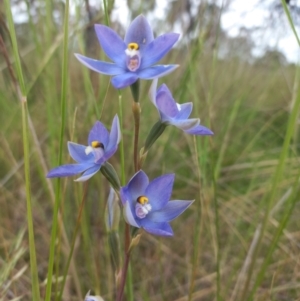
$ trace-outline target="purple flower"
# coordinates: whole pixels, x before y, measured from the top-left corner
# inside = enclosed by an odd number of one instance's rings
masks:
[[[88,146],[77,144],[72,142],[68,142],[68,148],[70,155],[78,164],[70,164],[59,166],[51,170],[47,175],[47,178],[72,176],[82,172],[84,174],[75,181],[86,181],[96,173],[101,167],[116,151],[121,138],[121,134],[120,129],[118,116],[116,115],[113,120],[110,134],[101,122],[97,121],[89,133],[88,142]]]
[[[152,79],[161,77],[173,71],[179,65],[160,65],[152,66],[157,62],[169,51],[178,39],[179,35],[175,33],[170,33],[162,35],[154,39],[152,30],[148,22],[142,14],[133,20],[126,33],[123,41],[118,34],[107,26],[96,24],[95,29],[98,39],[105,53],[114,63],[100,61],[83,56],[79,54],[75,54],[78,60],[89,68],[100,73],[113,76],[112,83],[115,88],[120,89],[133,84],[139,79]]]
[[[213,132],[209,129],[201,125],[200,124],[200,118],[189,118],[192,111],[193,106],[192,102],[181,104],[176,103],[172,96],[171,92],[165,84],[161,85],[157,91],[157,79],[154,79],[149,92],[150,99],[157,109],[159,113],[161,122],[168,125],[173,125],[179,128],[185,132],[189,134],[196,135],[213,135]]]
[[[172,236],[173,232],[169,222],[178,216],[188,208],[193,201],[184,201],[178,200],[170,201],[175,174],[167,174],[159,177],[150,182],[146,174],[141,170],[134,175],[126,186],[121,188],[120,193],[121,200],[124,206],[124,215],[126,222],[135,227],[142,228],[152,234],[164,236]]]

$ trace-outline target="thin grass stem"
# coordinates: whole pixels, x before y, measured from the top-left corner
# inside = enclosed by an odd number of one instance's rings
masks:
[[[202,212],[203,210],[203,203],[202,205],[203,200],[201,180],[200,157],[197,144],[196,137],[194,136],[193,138],[194,142],[194,146],[196,157],[198,176],[198,183],[199,199],[196,203],[196,224],[195,228],[193,241],[194,245],[194,250],[192,264],[192,269],[191,278],[188,295],[188,301],[191,301],[193,296],[194,289],[196,277],[196,273],[198,269],[200,253],[201,249],[200,247],[201,245],[201,238],[203,230],[204,220]]]
[[[118,96],[119,104],[119,117],[121,128],[121,132],[122,138],[120,142],[120,154],[121,172],[121,185],[124,186],[126,182],[125,173],[125,166],[124,147],[124,143],[123,130],[122,132],[123,126],[123,114],[122,99],[122,95],[120,91],[119,92],[119,98]]]
[[[17,94],[21,103],[22,111],[22,130],[23,140],[24,162],[25,183],[26,189],[27,222],[29,239],[30,265],[32,285],[32,295],[33,301],[40,301],[40,294],[38,278],[38,274],[35,245],[33,219],[32,212],[31,189],[30,168],[29,141],[28,109],[26,92],[25,81],[24,81],[21,63],[19,55],[18,46],[14,24],[9,0],[5,0],[6,15],[7,17],[9,30],[10,34],[17,73],[17,79],[14,84],[15,84]],[[4,43],[2,46],[4,47]]]
[[[79,228],[81,223],[81,219],[85,202],[87,194],[88,183],[85,183],[84,186],[84,190],[81,203],[80,206],[76,222],[76,224],[74,232],[70,250],[65,268],[63,275],[63,279],[58,299],[60,301],[62,300],[62,296],[64,289],[71,261],[75,246],[77,236]]]
[[[107,4],[106,0],[103,0],[104,9],[105,15],[106,26],[109,26],[109,18]]]
[[[62,82],[61,103],[61,115],[62,119],[61,123],[60,136],[59,150],[58,159],[58,165],[62,165],[62,152],[64,140],[64,135],[66,120],[66,106],[67,96],[68,74],[68,33],[69,11],[69,0],[66,0],[65,5],[64,27],[63,52]],[[53,213],[53,218],[51,235],[50,248],[48,267],[47,281],[45,301],[50,301],[51,299],[52,278],[53,272],[53,268],[55,252],[56,239],[57,235],[58,219],[58,213],[60,205],[60,198],[61,194],[60,183],[60,178],[58,178],[57,183],[55,197],[55,201]]]

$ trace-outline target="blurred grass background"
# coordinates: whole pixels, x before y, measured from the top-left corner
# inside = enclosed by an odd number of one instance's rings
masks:
[[[216,134],[212,137],[191,137],[169,126],[150,151],[143,168],[151,178],[170,172],[176,172],[175,186],[172,199],[196,199],[195,203],[179,218],[171,223],[175,234],[174,238],[160,238],[144,234],[132,256],[133,300],[248,300],[300,300],[299,269],[299,189],[299,146],[298,122],[293,125],[293,134],[284,161],[281,156],[289,120],[299,96],[297,64],[288,63],[281,52],[269,49],[262,57],[252,57],[249,37],[230,38],[222,31],[219,20],[226,9],[213,2],[200,1],[194,14],[187,0],[170,2],[170,8],[164,21],[155,20],[152,14],[156,1],[128,1],[131,19],[141,13],[150,18],[156,35],[170,31],[187,14],[190,20],[187,27],[182,23],[182,39],[161,62],[181,64],[179,69],[158,81],[167,84],[178,103],[192,101],[194,105],[193,116],[201,118],[201,123],[211,128]],[[34,228],[40,289],[43,301],[48,267],[49,249],[54,199],[55,180],[47,180],[44,175],[57,164],[60,137],[63,48],[63,27],[64,3],[60,1],[11,1],[22,68],[26,86],[30,119],[30,170]],[[1,1],[0,33],[3,40],[0,59],[0,118],[1,122],[0,177],[0,300],[32,300],[27,233],[25,187],[23,160],[21,111],[15,86],[15,69],[11,40],[4,6]],[[133,174],[133,126],[130,89],[121,90],[121,101],[117,92],[109,83],[109,78],[90,71],[77,61],[72,53],[76,52],[107,61],[94,33],[93,24],[106,22],[103,8],[99,5],[97,9],[87,1],[72,1],[69,25],[67,115],[64,139],[63,163],[71,162],[67,149],[67,140],[85,144],[90,129],[97,119],[108,126],[122,103],[126,177],[127,181]],[[88,181],[85,207],[62,300],[82,300],[89,289],[109,300],[114,300],[114,273],[111,265],[104,223],[105,205],[110,187],[105,178],[98,174]],[[55,257],[52,299],[59,290],[84,188],[83,184],[74,183],[72,179],[62,179],[59,233]],[[140,148],[153,123],[157,121],[157,112],[148,99],[147,93],[151,83],[142,81]],[[115,19],[110,24],[122,37],[126,29]],[[109,160],[120,174],[120,152]],[[280,161],[283,165],[278,181],[272,185]],[[108,1],[108,16],[113,15],[115,1]],[[258,237],[265,218],[266,226],[260,242]],[[253,248],[258,245],[257,254],[253,256]],[[275,199],[270,202],[272,193]]]

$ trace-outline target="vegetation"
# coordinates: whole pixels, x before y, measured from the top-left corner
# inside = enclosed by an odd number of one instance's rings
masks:
[[[287,62],[283,55],[271,49],[259,58],[251,56],[251,42],[248,37],[229,38],[220,27],[220,17],[225,9],[202,0],[195,15],[191,7],[185,6],[186,12],[192,16],[188,25],[183,28],[183,38],[162,62],[167,63],[179,63],[181,67],[158,82],[168,84],[179,104],[190,101],[194,103],[193,117],[201,117],[201,123],[215,131],[213,137],[192,137],[169,127],[150,150],[143,167],[151,178],[170,172],[177,173],[172,198],[195,199],[194,204],[178,219],[171,223],[175,234],[174,238],[160,238],[144,233],[139,244],[132,252],[130,276],[133,294],[127,286],[126,300],[237,300],[300,300],[299,285],[299,179],[300,175],[298,117],[300,99],[298,66]],[[75,1],[70,8],[69,21],[64,15],[69,8],[60,1],[18,1],[12,4],[7,0],[1,6],[0,49],[1,53],[0,110],[1,129],[0,170],[0,300],[58,300],[67,261],[73,251],[62,300],[83,300],[88,290],[106,300],[114,300],[115,276],[110,256],[104,216],[109,187],[107,180],[100,174],[84,184],[66,178],[59,181],[46,179],[46,173],[60,162],[71,162],[67,149],[67,140],[85,144],[89,130],[97,119],[109,127],[115,113],[122,112],[123,144],[129,154],[133,153],[133,123],[130,88],[118,92],[109,84],[109,78],[88,70],[75,59],[74,52],[106,60],[93,31],[93,23],[108,23],[122,35],[125,29],[116,21],[112,21],[114,1],[109,1],[107,11],[94,9],[88,2]],[[141,100],[142,120],[140,143],[141,148],[151,127],[158,120],[157,111],[146,97]],[[153,22],[156,35],[170,30],[177,19],[182,20],[179,5],[191,1],[175,1],[166,20]],[[140,13],[145,15],[155,8],[155,1],[128,1],[132,18]],[[49,256],[51,247],[55,249],[51,292],[47,291],[47,277],[49,269]],[[127,182],[134,173],[133,158],[125,156],[125,178]],[[109,161],[121,175],[120,150]],[[141,85],[141,95],[146,95],[151,83],[144,81]],[[53,226],[57,226],[57,239],[51,241]],[[14,27],[9,17],[9,7],[14,11]],[[33,228],[30,227],[29,203],[31,205]],[[16,11],[23,8],[26,19],[20,23],[22,13]],[[59,213],[57,220],[52,218],[56,207]],[[32,254],[33,248],[36,252],[36,268]],[[119,233],[123,233],[124,223],[122,219]],[[83,202],[82,217],[77,220]],[[282,1],[288,17],[288,6]],[[15,42],[13,28],[17,31]]]

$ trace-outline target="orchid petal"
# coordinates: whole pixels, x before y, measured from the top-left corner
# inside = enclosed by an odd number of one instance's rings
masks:
[[[130,25],[126,33],[124,41],[127,46],[130,43],[136,43],[139,45],[140,51],[144,51],[143,50],[147,44],[151,43],[154,39],[153,32],[147,20],[143,15],[140,15],[134,19]]]
[[[77,162],[79,163],[92,162],[90,163],[94,162],[94,157],[92,153],[91,153],[87,155],[85,151],[86,150],[86,146],[75,143],[69,141],[68,144],[68,148],[70,156]]]
[[[158,78],[170,73],[178,67],[180,65],[157,65],[138,71],[138,77],[141,77],[139,78],[149,80],[151,79]]]
[[[157,94],[156,99],[156,104],[159,111],[163,113],[169,117],[175,117],[178,113],[179,112],[176,103],[172,97],[170,93],[167,93],[163,91],[159,91]]]
[[[139,196],[141,196],[145,195],[145,191],[148,185],[149,181],[149,180],[146,174],[141,170],[140,170],[131,178],[127,186],[121,188],[120,193],[121,200],[124,205],[127,201],[128,202],[135,217],[135,209],[136,201]]]
[[[156,100],[156,95],[157,85],[158,79],[156,78],[154,79],[153,80],[148,94],[151,101],[155,106],[156,107],[157,107]]]
[[[141,227],[151,234],[162,236],[173,236],[173,231],[171,227],[167,222],[157,223],[151,221],[145,218],[141,220]]]
[[[174,174],[167,174],[157,178],[150,182],[145,192],[145,194],[149,200],[149,204],[150,203],[152,207],[152,211],[160,210],[162,208],[167,204],[170,199],[172,191],[173,184],[175,176]]]
[[[112,123],[111,130],[109,136],[109,142],[107,147],[107,151],[111,150],[110,149],[118,144],[120,144],[119,143],[121,139],[121,132],[120,128],[119,119],[117,115],[115,115],[115,116]]]
[[[154,222],[168,222],[172,220],[178,216],[186,210],[193,202],[194,201],[183,201],[175,200],[177,201],[172,201],[168,202],[166,206],[160,210],[156,211],[151,211],[147,216],[148,219]]]
[[[155,90],[157,86],[157,78],[152,84],[149,93],[150,99],[157,109],[160,115],[161,122],[167,124],[175,126],[179,128],[189,134],[196,135],[213,135],[213,132],[204,126],[200,125],[200,119],[194,118],[189,119],[192,110],[193,104],[189,103],[180,104],[176,103],[168,87],[164,84],[159,87],[156,92]]]
[[[186,133],[194,135],[214,135],[214,133],[209,129],[204,126],[200,125],[198,125],[190,129],[184,131],[186,132]]]
[[[135,73],[127,72],[128,73],[121,74],[116,76],[111,79],[111,82],[115,88],[120,89],[124,88],[131,85],[135,82],[137,81],[138,77],[139,76]]]
[[[125,220],[127,223],[135,227],[140,228],[140,227],[134,217],[132,212],[131,207],[128,201],[127,201],[124,206],[123,208],[123,212]]]
[[[162,84],[157,90],[157,94],[162,92],[167,94],[169,98],[172,98],[173,100],[173,97],[171,93],[171,92],[167,86],[168,85]],[[174,101],[175,103],[175,100]]]
[[[97,161],[94,163],[102,165],[104,162],[108,161],[109,158],[112,157],[117,150],[118,145],[116,145],[110,149],[105,151],[104,155]]]
[[[87,164],[70,164],[59,166],[49,171],[48,175],[47,173],[47,178],[60,177],[72,176],[82,172],[94,166],[94,163],[90,162],[85,163]]]
[[[131,201],[132,199],[130,194],[128,190],[128,186],[123,186],[125,187],[121,187],[120,192],[120,198],[123,205],[125,205],[125,204],[128,200],[131,204],[133,202]]]
[[[193,105],[190,101],[189,103],[179,104],[176,105],[179,107],[179,111],[175,118],[178,119],[188,119],[192,111]]]
[[[144,47],[144,49],[142,52],[142,58],[141,69],[146,68],[152,65],[157,62],[162,58],[164,57],[167,52],[171,49],[178,39],[179,38],[179,34],[173,33],[167,33],[169,34],[164,34],[160,36]]]
[[[106,227],[108,230],[112,230],[114,225],[114,221],[118,220],[119,210],[117,212],[115,209],[117,205],[118,207],[117,201],[117,197],[116,193],[112,187],[110,187],[109,196],[108,196],[106,208],[107,212],[105,215],[105,223]]]
[[[90,168],[83,173],[81,177],[78,178],[74,181],[78,182],[82,182],[87,180],[93,176],[94,174],[98,172],[101,166],[100,164],[95,165],[94,163],[94,166]]]
[[[104,25],[99,24],[95,24],[95,29],[99,42],[105,53],[111,60],[121,67],[125,68],[125,60],[126,56],[125,51],[127,47],[127,46],[117,33],[110,28]]]
[[[113,63],[105,62],[89,58],[79,54],[75,54],[76,58],[83,64],[90,69],[102,74],[109,75],[117,75],[125,73],[125,67],[123,68]]]
[[[147,176],[144,171],[140,170],[132,177],[128,184],[128,190],[131,197],[131,200],[130,200],[135,206],[136,201],[139,196],[145,195],[145,192],[149,183],[149,180]]]
[[[97,121],[94,125],[89,134],[88,141],[88,145],[91,145],[92,142],[95,141],[101,142],[104,146],[104,149],[106,149],[109,139],[109,134],[107,130],[101,122]]]
[[[169,120],[169,122],[168,123],[173,125],[185,131],[189,130],[194,127],[198,125],[200,122],[201,121],[197,118],[192,118],[194,119],[177,120],[175,119]]]

